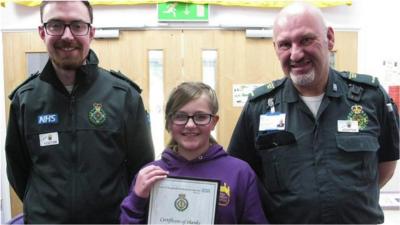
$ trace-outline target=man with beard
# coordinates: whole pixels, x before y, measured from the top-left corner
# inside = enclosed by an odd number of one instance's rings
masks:
[[[120,210],[119,205],[128,192],[129,184],[133,177],[144,164],[154,160],[154,155],[148,120],[146,115],[138,86],[119,73],[106,71],[98,66],[98,60],[94,52],[88,48],[96,30],[91,25],[93,18],[92,9],[88,1],[43,1],[40,9],[42,24],[39,28],[39,34],[48,49],[49,60],[42,72],[32,76],[22,84],[10,95],[11,102],[6,142],[7,170],[10,183],[23,203],[24,223],[40,223],[44,224],[67,223],[119,223]]]
[[[287,224],[302,223],[320,224],[327,223],[341,224],[345,223],[366,224],[384,222],[383,213],[379,205],[379,189],[386,184],[393,175],[399,155],[398,111],[396,106],[374,77],[346,72],[339,72],[329,67],[329,55],[334,45],[334,30],[330,27],[326,26],[320,10],[303,3],[295,3],[284,8],[278,15],[274,23],[273,32],[274,47],[286,78],[274,81],[255,90],[245,106],[238,121],[228,148],[229,153],[248,162],[256,172],[261,182],[262,200],[266,216],[271,223],[283,223]],[[280,120],[284,121],[283,126],[278,126]]]

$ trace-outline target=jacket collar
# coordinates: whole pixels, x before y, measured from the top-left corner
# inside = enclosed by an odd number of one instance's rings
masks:
[[[336,97],[336,98],[340,97],[345,94],[344,93],[343,87],[340,85],[339,78],[340,75],[338,74],[339,72],[331,68],[329,70],[329,77],[328,84],[326,90],[326,95],[330,97]]]
[[[90,50],[86,60],[86,64],[77,69],[76,74],[76,85],[80,87],[89,86],[97,79],[98,75],[98,59],[95,53],[91,50]],[[51,60],[49,59],[42,72],[40,76],[41,80],[50,84],[60,91],[65,94],[69,94],[62,83],[57,76]]]

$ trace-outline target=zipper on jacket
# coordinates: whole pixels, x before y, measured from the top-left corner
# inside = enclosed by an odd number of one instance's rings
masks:
[[[70,210],[71,214],[70,217],[75,222],[79,220],[77,216],[80,213],[76,211],[76,204],[78,199],[77,196],[77,187],[76,189],[77,183],[77,176],[78,159],[78,155],[76,147],[76,120],[75,99],[75,93],[76,87],[74,87],[72,93],[71,91],[69,106],[69,115],[71,130],[71,143],[70,147],[71,149],[71,169],[72,177],[71,175],[72,182],[71,201]]]

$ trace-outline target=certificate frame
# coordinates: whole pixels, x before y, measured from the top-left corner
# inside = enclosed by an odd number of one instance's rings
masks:
[[[187,177],[169,176],[168,177],[155,183],[151,191],[150,196],[148,219],[148,224],[214,224],[216,219],[216,215],[219,196],[220,180]]]

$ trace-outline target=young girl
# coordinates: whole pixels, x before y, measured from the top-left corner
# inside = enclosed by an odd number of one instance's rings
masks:
[[[267,223],[261,204],[257,188],[257,182],[255,174],[247,163],[236,158],[229,156],[210,134],[218,122],[218,101],[214,90],[204,83],[194,82],[185,82],[176,87],[170,95],[166,108],[166,129],[173,137],[162,155],[162,159],[151,163],[140,170],[132,184],[131,191],[121,204],[121,223],[129,223],[142,224],[147,222],[147,214],[150,191],[155,182],[164,179],[167,175],[220,180],[220,191],[216,219],[216,223],[221,224],[253,223],[262,224]]]

